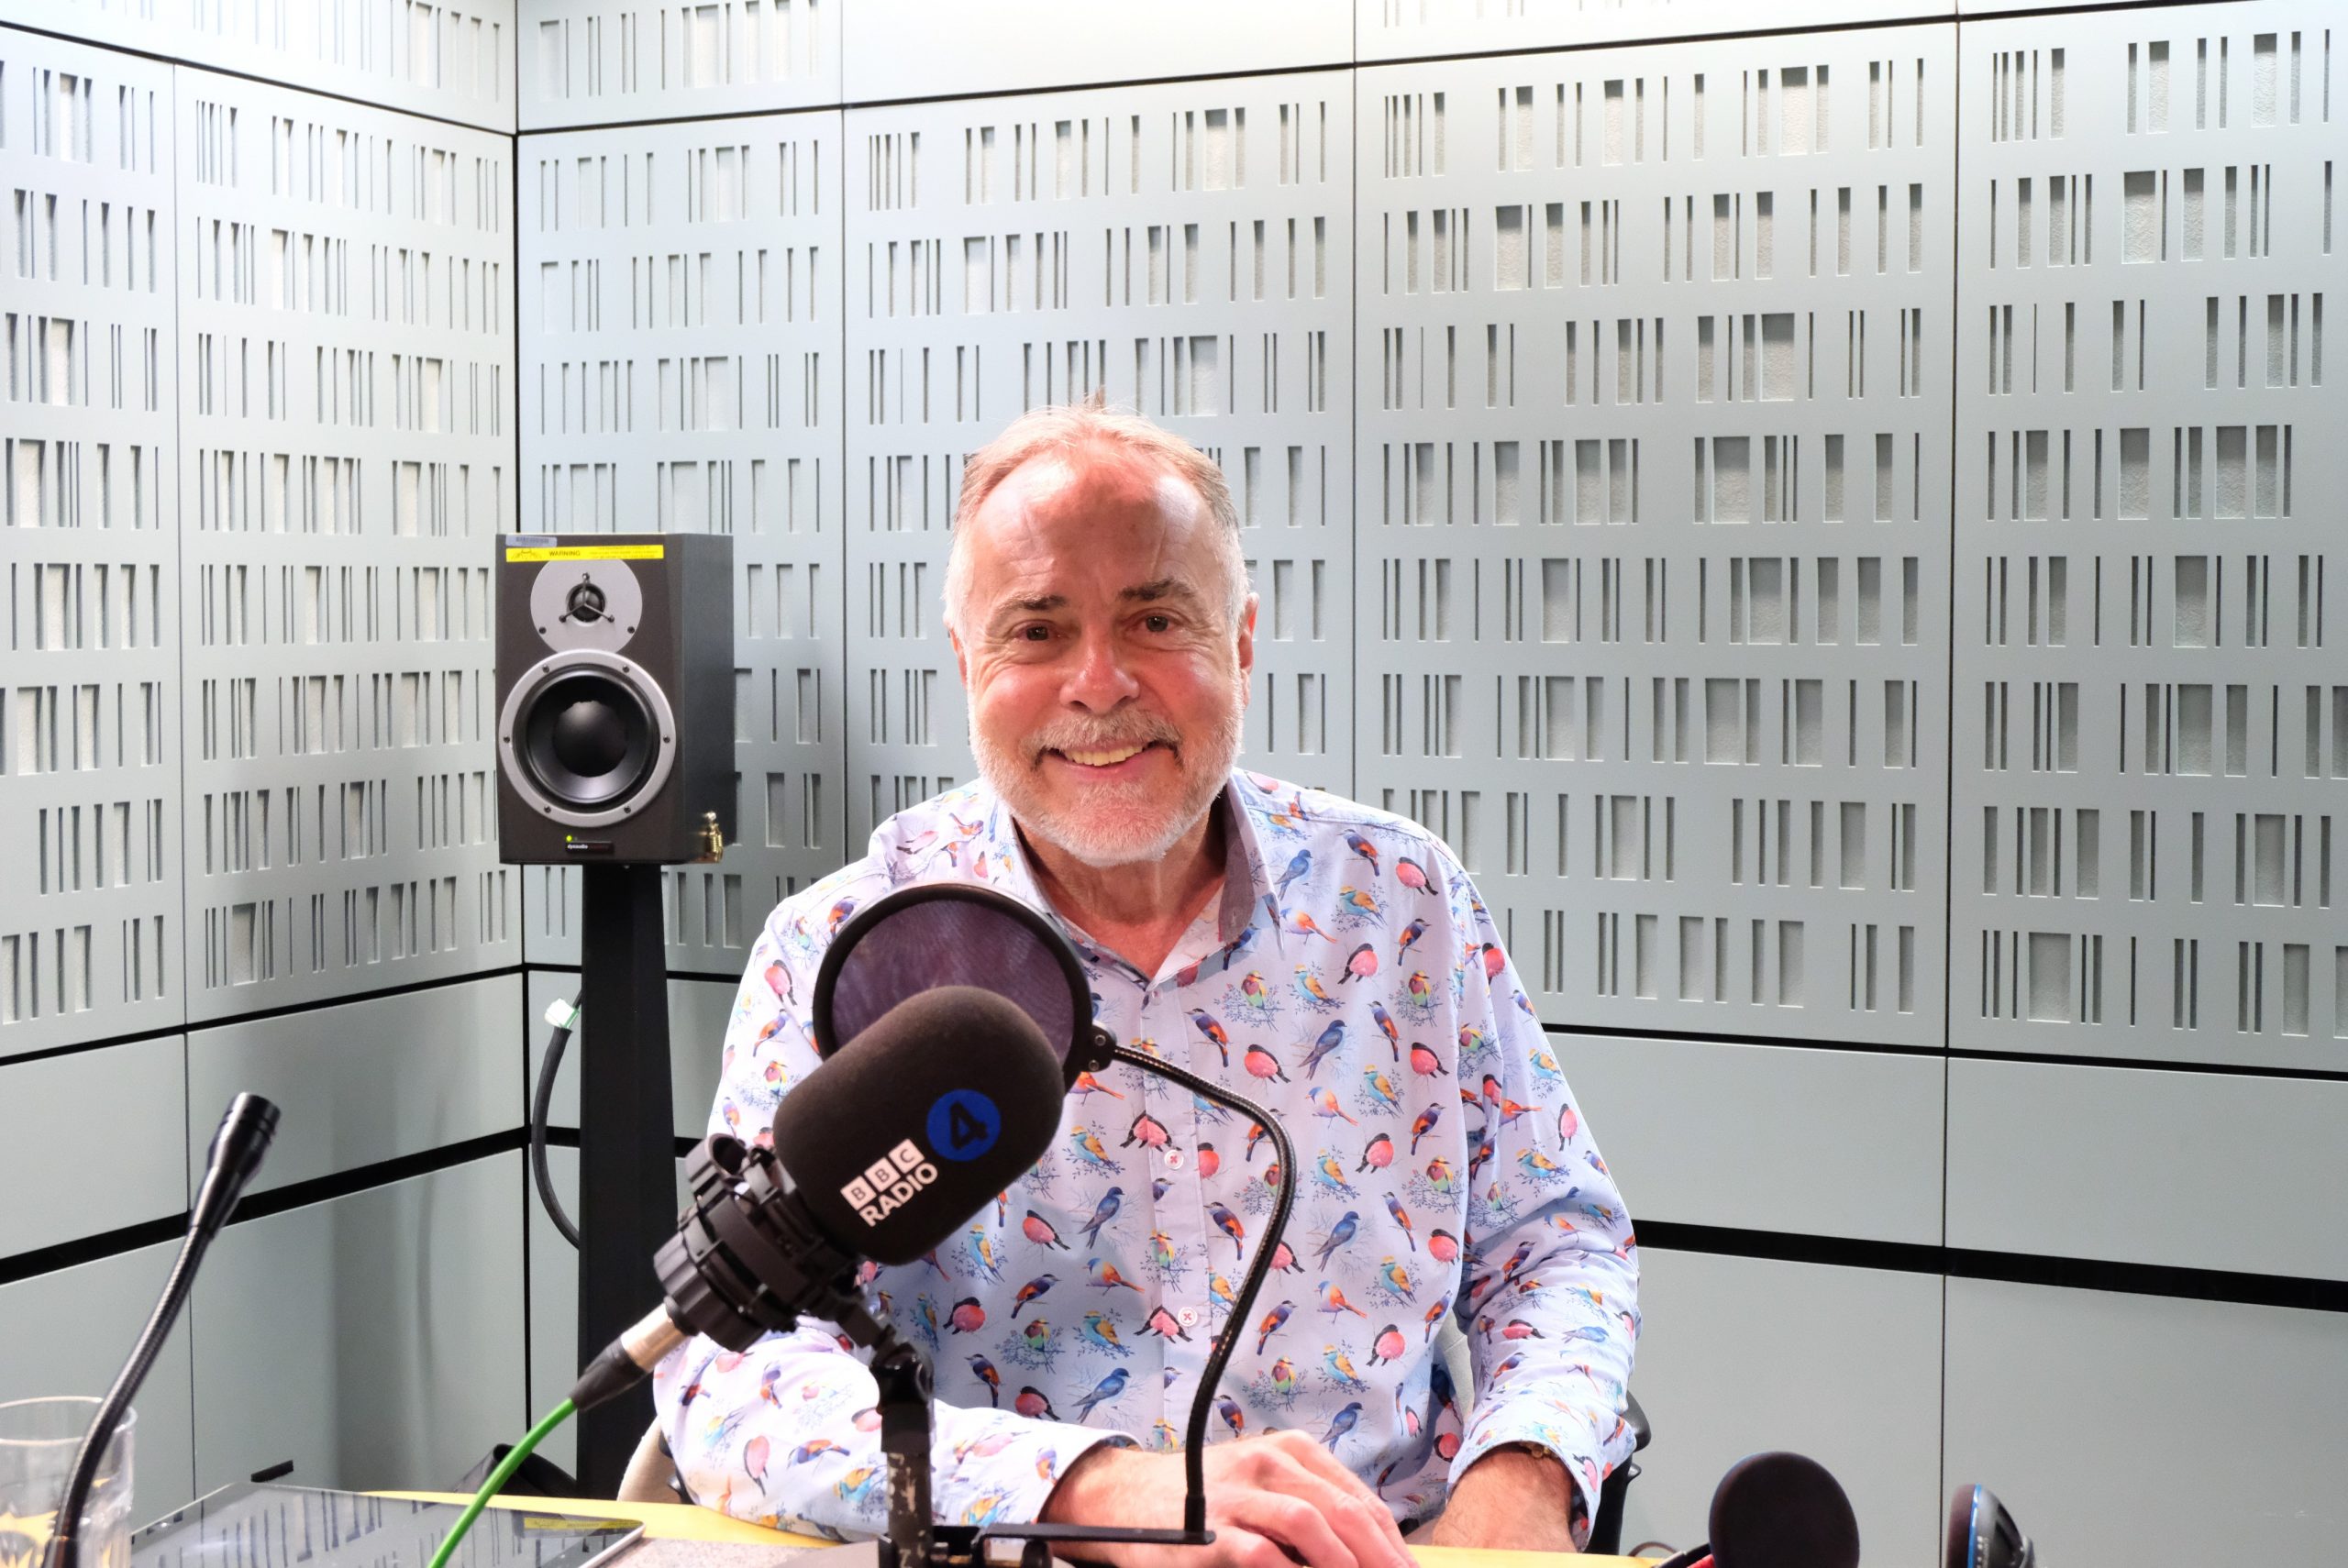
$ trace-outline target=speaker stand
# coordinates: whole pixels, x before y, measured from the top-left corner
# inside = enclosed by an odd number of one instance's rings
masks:
[[[578,1364],[583,1366],[659,1299],[653,1254],[676,1228],[675,1148],[659,867],[649,863],[582,866],[581,1007],[584,1025],[580,1037],[580,1248],[578,1275]],[[588,1497],[615,1497],[632,1453],[652,1417],[649,1382],[581,1415],[577,1436],[577,1474]]]

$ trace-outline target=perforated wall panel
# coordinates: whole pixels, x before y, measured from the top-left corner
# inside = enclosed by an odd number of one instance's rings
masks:
[[[679,867],[663,874],[671,966],[737,977],[750,942],[775,902],[842,862],[842,627],[840,115],[828,111],[754,119],[531,137],[523,141],[524,459],[528,526],[549,532],[709,531],[732,536],[736,580],[737,838],[718,867]],[[531,961],[577,961],[576,875],[568,868],[526,868]]]
[[[1667,39],[1755,30],[1799,29],[1859,23],[1888,23],[1952,16],[1954,0],[1788,0],[1760,9],[1746,0],[1356,0],[1357,59],[1367,63],[1429,55]]]
[[[843,0],[526,0],[521,14],[520,127],[536,129],[835,105],[839,102],[840,52],[837,16]]]
[[[95,41],[492,129],[514,130],[515,0],[0,0],[0,21],[14,21]]]
[[[0,304],[6,400],[0,407],[0,544],[6,564],[7,662],[0,677],[0,830],[11,896],[0,917],[0,1057],[182,1021],[178,700],[171,74],[164,65],[12,30],[0,30],[0,185],[6,189],[7,247]]]
[[[496,862],[491,722],[491,540],[513,521],[514,425],[510,138],[183,69],[178,101],[183,660],[189,1016],[200,1021],[487,968],[518,959],[517,876]]]
[[[1346,690],[1350,633],[1350,82],[1339,72],[848,112],[848,833],[853,846],[887,815],[971,774],[962,697],[937,604],[962,458],[1029,406],[1082,399],[1097,387],[1202,447],[1229,475],[1262,608],[1246,746],[1257,766],[1285,778],[1346,790],[1351,770]]]
[[[1478,876],[1544,1016],[1567,1021],[1933,1045],[1940,1041],[1944,682],[1953,28],[1923,27],[1364,70],[1360,72],[1359,432],[1356,712],[1358,793],[1442,833]]]
[[[2348,566],[2337,540],[2343,403],[2322,348],[2327,290],[2340,277],[2333,182],[2348,141],[2336,109],[2330,7],[2270,2],[1967,24],[1966,28],[1958,387],[1951,1043],[2066,1054],[2336,1068],[2348,1031],[2348,954],[2334,910],[2348,825],[2348,699],[2330,599]]]
[[[1182,5],[1099,4],[1096,0],[987,0],[942,6],[928,0],[852,0],[843,13],[843,79],[847,102],[864,103],[1197,75],[1346,65],[1353,60],[1353,0],[1284,0],[1270,6],[1249,0],[1188,0]]]

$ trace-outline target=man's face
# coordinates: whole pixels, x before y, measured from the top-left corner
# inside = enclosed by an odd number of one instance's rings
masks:
[[[1093,867],[1161,859],[1205,813],[1236,760],[1252,662],[1253,598],[1236,627],[1230,625],[1214,519],[1190,484],[1112,446],[1033,458],[1004,479],[965,526],[970,584],[956,655],[969,698],[972,745],[980,771],[1025,829]]]

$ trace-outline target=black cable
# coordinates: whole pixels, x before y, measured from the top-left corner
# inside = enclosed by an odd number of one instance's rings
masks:
[[[1238,1336],[1246,1331],[1246,1320],[1268,1275],[1291,1210],[1295,1179],[1293,1147],[1279,1122],[1262,1108],[1205,1078],[1138,1050],[1120,1044],[1112,1048],[1113,1058],[1190,1088],[1194,1094],[1251,1118],[1271,1139],[1279,1165],[1280,1180],[1272,1215],[1256,1250],[1221,1334],[1214,1338],[1191,1411],[1185,1443],[1186,1496],[1184,1529],[1197,1532],[1205,1529],[1203,1457],[1208,1413]]]
[[[548,1162],[548,1132],[551,1099],[562,1056],[579,1015],[575,1006],[570,1013],[570,1022],[554,1025],[542,1057],[528,1121],[529,1158],[534,1184],[546,1213],[561,1235],[576,1250],[581,1245],[580,1233],[554,1191]]]

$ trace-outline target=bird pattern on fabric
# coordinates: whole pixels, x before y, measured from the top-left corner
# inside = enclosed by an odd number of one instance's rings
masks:
[[[1297,1149],[1297,1204],[1249,1323],[1227,1320],[1275,1202],[1277,1153],[1261,1127],[1123,1064],[1079,1081],[1047,1157],[939,1248],[909,1265],[862,1271],[876,1308],[932,1361],[937,1396],[933,1501],[945,1522],[1034,1520],[1059,1476],[1095,1442],[1176,1446],[1215,1336],[1239,1335],[1208,1430],[1210,1441],[1292,1428],[1319,1440],[1405,1520],[1432,1516],[1457,1474],[1494,1446],[1530,1443],[1559,1458],[1594,1514],[1599,1483],[1632,1449],[1620,1414],[1638,1325],[1636,1247],[1629,1219],[1482,901],[1448,847],[1408,820],[1242,769],[1221,796],[1226,884],[1154,976],[1144,976],[1057,915],[1036,889],[1011,817],[983,783],[952,790],[883,823],[863,858],[781,903],[755,943],[731,1018],[711,1130],[766,1142],[779,1099],[819,1064],[802,1010],[825,949],[852,911],[899,885],[979,879],[1047,913],[1079,954],[1101,1022],[1129,1045],[1230,1086],[1277,1115]],[[737,1353],[696,1338],[656,1371],[659,1415],[689,1488],[737,1516],[838,1538],[882,1530],[886,1500],[874,1386],[863,1355],[830,1325],[809,1321]],[[1467,1331],[1477,1386],[1454,1389],[1434,1340],[1447,1316]]]

